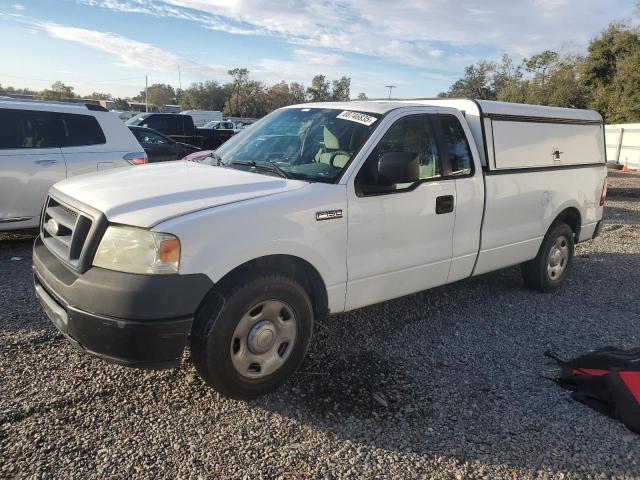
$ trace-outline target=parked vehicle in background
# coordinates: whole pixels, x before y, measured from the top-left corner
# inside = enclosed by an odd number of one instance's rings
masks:
[[[187,343],[199,376],[226,396],[247,399],[269,392],[283,383],[301,364],[311,338],[314,320],[327,314],[348,311],[520,263],[525,285],[545,293],[558,290],[570,272],[575,243],[592,239],[599,233],[607,189],[603,118],[594,111],[466,100],[418,100],[403,102],[343,102],[296,105],[277,110],[216,150],[206,163],[172,162],[134,171],[67,180],[52,187],[33,255],[36,292],[51,320],[73,343],[98,356],[131,366],[162,367],[178,364]],[[60,235],[48,227],[61,207],[90,223],[89,234],[78,241],[78,258],[59,246]],[[66,238],[73,243],[79,234],[73,229]]]
[[[149,163],[182,159],[184,157],[195,152],[199,152],[201,149],[195,146],[175,141],[162,133],[149,128],[133,126],[128,126],[134,135],[147,154]]]
[[[239,130],[233,122],[229,121],[212,121],[205,124],[203,128],[218,130],[230,130],[236,132]]]
[[[141,112],[133,111],[118,111],[112,110],[112,113],[116,114],[120,119],[123,122],[125,122],[131,118],[132,118],[139,114]]]
[[[190,110],[187,110],[180,113],[183,115],[189,115],[193,120],[195,127],[202,127],[206,124],[212,121],[223,121],[223,115],[221,111]]]
[[[200,150],[200,151],[192,153],[184,157],[183,159],[188,161],[197,162],[203,162],[208,163],[209,160],[215,158],[214,156],[215,150]]]
[[[127,126],[140,126],[154,129],[168,136],[176,141],[190,144],[205,149],[216,149],[232,136],[236,133],[228,130],[216,130],[205,128],[199,128],[195,127],[192,117],[188,115],[163,113],[142,113],[125,122]]]
[[[37,101],[0,98],[0,231],[37,227],[47,191],[56,182],[75,175],[111,168],[143,163],[147,161],[146,155],[131,132],[123,124],[116,115],[99,106],[87,104]]]

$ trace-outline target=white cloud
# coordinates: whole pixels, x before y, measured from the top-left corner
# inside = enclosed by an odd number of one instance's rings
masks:
[[[488,48],[498,54],[504,51],[513,54],[528,55],[543,48],[556,48],[569,40],[583,45],[611,19],[628,15],[632,7],[628,0],[497,0],[486,0],[480,4],[475,0],[405,0],[398,2],[383,0],[329,0],[322,2],[288,0],[78,0],[82,2],[117,10],[145,13],[156,16],[167,16],[200,22],[204,27],[232,33],[277,36],[296,44],[341,52],[369,55],[413,66],[457,69],[466,55],[452,56],[444,51],[467,49]]]
[[[134,40],[109,32],[103,32],[58,24],[50,22],[41,22],[38,26],[51,37],[77,43],[96,50],[108,53],[117,57],[122,65],[159,71],[176,71],[179,65],[182,71],[203,76],[221,76],[226,75],[226,68],[215,65],[201,65],[173,53],[156,47],[150,44]]]
[[[295,49],[294,53],[296,60],[316,65],[334,66],[346,58],[342,55],[338,54],[306,49]]]
[[[13,4],[12,7],[14,10],[23,11],[25,10],[25,6],[21,4]]]

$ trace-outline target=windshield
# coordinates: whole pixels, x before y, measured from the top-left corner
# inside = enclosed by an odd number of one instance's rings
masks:
[[[290,178],[326,182],[333,182],[357,152],[373,129],[381,115],[336,109],[318,108],[286,108],[275,112],[233,137],[221,146],[206,162],[214,165],[219,164],[234,168],[248,169],[267,174],[285,174]]]

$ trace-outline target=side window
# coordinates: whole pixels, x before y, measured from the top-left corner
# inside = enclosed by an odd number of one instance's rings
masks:
[[[389,152],[396,152],[413,153],[418,155],[420,165],[419,180],[425,180],[438,178],[442,177],[442,167],[435,134],[431,119],[432,115],[412,115],[399,120],[390,127],[379,142],[370,156],[360,170],[354,182],[359,195],[372,195],[397,192],[409,189],[414,183],[398,184],[391,186],[377,185],[375,180],[377,176],[377,160],[382,155]]]
[[[416,115],[403,118],[396,122],[385,134],[378,144],[377,149],[379,155],[389,152],[409,152],[418,154],[420,163],[420,180],[441,177],[441,165],[434,132],[428,115]],[[405,188],[410,185],[397,185],[397,189]]]
[[[143,143],[155,145],[163,145],[168,143],[165,138],[152,132],[146,132],[138,131],[139,142]]]
[[[144,119],[140,126],[161,130],[168,130],[168,125],[164,116],[158,115],[152,115]]]
[[[16,149],[53,148],[60,147],[61,143],[61,132],[54,120],[53,115],[49,112],[44,112],[27,110],[9,109],[0,109],[0,149]]]
[[[452,115],[440,115],[440,119],[445,142],[447,146],[449,160],[451,167],[451,176],[457,176],[471,174],[472,170],[472,157],[469,145],[466,136],[458,119]]]
[[[60,113],[55,115],[62,121],[64,136],[63,147],[86,146],[104,144],[106,140],[100,124],[94,116],[89,115]]]

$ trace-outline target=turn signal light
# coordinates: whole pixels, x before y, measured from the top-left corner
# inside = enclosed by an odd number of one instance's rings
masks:
[[[158,255],[161,262],[169,263],[178,262],[180,258],[180,241],[176,238],[168,238],[170,239],[165,239],[160,242]]]

